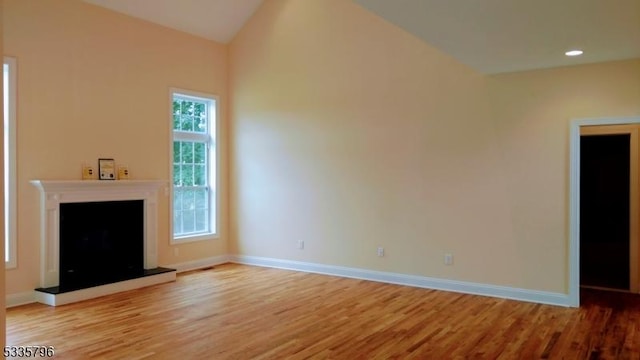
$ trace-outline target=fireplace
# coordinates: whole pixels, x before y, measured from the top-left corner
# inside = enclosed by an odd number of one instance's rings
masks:
[[[146,180],[102,181],[97,180],[69,181],[35,180],[30,182],[39,189],[41,194],[41,253],[40,288],[36,289],[36,300],[52,305],[58,305],[157,283],[175,280],[175,270],[157,267],[157,201],[158,191],[167,182]]]

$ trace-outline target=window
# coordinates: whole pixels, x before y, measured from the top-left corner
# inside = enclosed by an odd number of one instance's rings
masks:
[[[202,240],[211,238],[217,234],[217,209],[218,205],[216,183],[217,175],[216,126],[217,102],[214,96],[179,90],[171,90],[172,110],[172,175],[173,181],[172,192],[173,242]]]
[[[17,267],[16,216],[16,152],[15,148],[16,128],[16,58],[4,57],[3,68],[3,90],[4,112],[3,116],[4,132],[4,195],[5,199],[4,208],[5,234],[5,268],[13,268]]]

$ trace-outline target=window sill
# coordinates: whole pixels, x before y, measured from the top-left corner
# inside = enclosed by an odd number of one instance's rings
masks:
[[[181,244],[191,242],[206,241],[219,239],[220,237],[218,234],[214,233],[211,233],[207,234],[201,234],[190,236],[172,237],[170,244],[174,245],[175,244]]]

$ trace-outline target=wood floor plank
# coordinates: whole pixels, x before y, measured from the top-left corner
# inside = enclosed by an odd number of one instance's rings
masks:
[[[12,345],[55,345],[57,359],[283,359],[540,359],[640,359],[640,299],[638,295],[582,290],[581,309],[575,309],[416,288],[322,275],[225,263],[210,270],[180,274],[174,283],[162,284],[58,307],[34,304],[7,309],[7,344]]]

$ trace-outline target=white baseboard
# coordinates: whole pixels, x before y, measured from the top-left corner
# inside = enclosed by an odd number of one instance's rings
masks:
[[[227,255],[222,255],[196,260],[166,265],[161,265],[164,267],[175,269],[177,270],[177,273],[201,269],[230,262],[230,257]]]
[[[14,307],[18,306],[32,303],[36,302],[35,297],[35,291],[28,291],[24,292],[15,294],[10,294],[6,295],[6,308]]]
[[[459,281],[433,278],[395,273],[329,265],[259,257],[231,255],[223,255],[208,258],[162,266],[175,269],[178,273],[195,270],[230,262],[251,265],[269,267],[315,273],[352,278],[424,288],[509,299],[568,307],[575,306],[570,300],[568,294],[541,291]],[[35,302],[35,290],[22,293],[6,295],[6,307],[12,307]]]
[[[278,259],[259,257],[235,255],[229,257],[229,261],[235,263],[284,269],[346,277],[395,284],[424,288],[509,299],[568,307],[573,306],[568,294],[533,290],[452,280],[432,278],[428,277],[370,270],[337,266]]]

